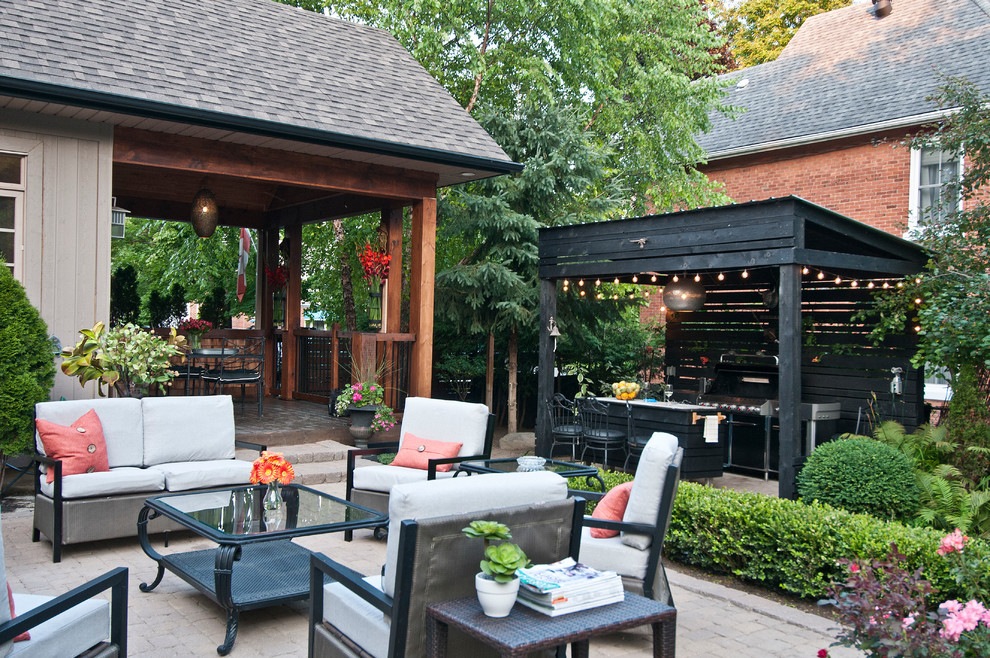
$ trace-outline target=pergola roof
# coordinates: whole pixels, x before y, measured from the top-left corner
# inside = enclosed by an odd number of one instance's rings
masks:
[[[849,273],[900,275],[917,272],[927,260],[926,252],[918,245],[794,196],[629,219],[541,229],[539,247],[539,276],[545,279],[632,274],[647,272],[700,272],[795,264],[812,266],[840,274]]]
[[[31,0],[5,0],[0,6],[0,106],[79,117],[79,107],[100,111],[83,114],[82,118],[230,141],[408,168],[432,170],[440,175],[440,185],[519,170],[486,132],[400,44],[386,32],[266,0],[123,0],[35,2]],[[158,123],[127,122],[121,115],[152,118]],[[32,99],[48,105],[27,107],[11,99]],[[286,148],[286,141],[304,142],[319,148]],[[267,141],[245,139],[235,134],[263,136]],[[206,128],[191,134],[188,125]]]

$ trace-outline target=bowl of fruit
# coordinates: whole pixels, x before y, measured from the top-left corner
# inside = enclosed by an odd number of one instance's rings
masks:
[[[640,390],[640,385],[635,382],[620,381],[611,385],[614,396],[620,400],[630,400],[635,398],[638,394]]]

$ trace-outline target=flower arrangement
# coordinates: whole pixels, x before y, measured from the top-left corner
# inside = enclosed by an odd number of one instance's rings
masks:
[[[839,637],[837,644],[857,647],[874,656],[917,655],[974,658],[990,655],[990,612],[981,601],[987,600],[988,566],[978,557],[964,550],[969,539],[957,529],[942,539],[936,553],[949,560],[949,568],[969,600],[964,603],[954,599],[942,602],[935,612],[927,607],[934,593],[931,583],[923,577],[921,568],[909,573],[901,565],[905,557],[893,543],[887,558],[863,564],[848,560],[839,560],[850,569],[847,583],[834,585],[832,592],[833,599],[847,628]],[[824,648],[818,652],[819,658],[828,658],[828,651]]]
[[[280,264],[273,270],[265,266],[265,273],[269,287],[272,291],[277,292],[285,288],[288,280],[288,268],[285,264]]]
[[[253,462],[250,477],[251,484],[269,484],[273,482],[278,482],[283,485],[287,485],[294,479],[295,475],[292,465],[284,458],[282,453],[275,453],[266,450],[262,452],[260,457]]]
[[[374,382],[364,382],[346,386],[336,400],[335,410],[338,416],[346,415],[348,407],[360,407],[373,405],[377,407],[371,426],[372,432],[384,432],[392,428],[396,423],[393,410],[384,403],[384,387]]]
[[[391,255],[373,248],[369,242],[359,254],[359,258],[363,269],[363,277],[369,284],[373,290],[377,290],[388,277]]]
[[[213,329],[212,323],[206,320],[194,318],[189,318],[180,323],[178,329],[187,333],[194,334],[203,334]]]

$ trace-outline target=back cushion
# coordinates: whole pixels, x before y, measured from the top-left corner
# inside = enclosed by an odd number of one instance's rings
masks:
[[[425,439],[439,441],[463,443],[458,456],[480,455],[484,448],[489,412],[486,405],[446,400],[438,400],[416,397],[411,397],[406,400],[400,433],[400,444],[404,442],[407,433]]]
[[[144,465],[149,466],[166,463],[226,459],[233,459],[235,455],[235,437],[232,398],[227,395],[216,396],[193,396],[151,397],[142,399],[144,430]]]
[[[668,433],[655,432],[647,443],[640,458],[624,515],[622,521],[652,525],[656,523],[660,508],[661,498],[667,474],[667,469],[674,460],[679,449],[677,437]],[[640,534],[632,534],[623,532],[622,543],[641,550],[649,548],[652,542],[652,537]]]
[[[141,400],[133,398],[114,398],[110,399],[98,399],[44,402],[36,405],[36,417],[59,425],[68,426],[90,410],[95,410],[103,429],[109,467],[141,467],[143,458],[143,429]],[[36,432],[36,443],[39,453],[45,454],[40,439]]]
[[[556,473],[544,472],[492,474],[402,484],[392,487],[389,499],[389,526],[386,563],[383,580],[384,592],[392,597],[394,593],[400,527],[402,520],[429,518],[567,499],[567,481]],[[482,541],[478,539],[480,560]]]

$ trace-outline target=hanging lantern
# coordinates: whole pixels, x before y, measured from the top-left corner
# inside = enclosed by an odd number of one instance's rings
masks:
[[[705,289],[700,283],[689,280],[684,280],[669,283],[663,290],[663,302],[665,307],[673,311],[686,311],[697,310],[703,307],[706,297]]]
[[[216,200],[214,196],[206,187],[202,187],[193,199],[191,214],[191,220],[195,233],[200,237],[207,238],[213,235],[217,226],[218,218],[218,208]]]

